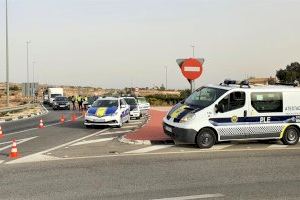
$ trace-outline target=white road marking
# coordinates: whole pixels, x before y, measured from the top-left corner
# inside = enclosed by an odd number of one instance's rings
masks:
[[[110,129],[111,128],[107,128],[102,130],[81,138],[68,142],[64,144],[60,145],[54,147],[40,152],[29,155],[18,159],[7,162],[4,164],[10,164],[23,163],[32,162],[43,161],[47,161],[47,159],[48,158],[41,154],[44,154],[54,150],[68,146],[69,146],[72,144],[80,141],[94,136],[102,132],[104,132]],[[53,160],[53,157],[51,157],[51,160]],[[56,158],[54,159],[59,159],[57,158]],[[49,155],[48,157],[50,157]],[[46,159],[44,159],[45,157]]]
[[[224,195],[222,194],[216,193],[218,194],[210,194],[196,195],[188,196],[174,197],[168,198],[152,199],[153,200],[186,200],[201,199],[213,198],[224,197]]]
[[[38,137],[39,136],[34,136],[36,137],[33,137],[21,139],[15,142],[17,142],[17,144],[20,144],[28,141]],[[8,145],[4,147],[0,148],[0,151],[13,147],[12,146],[11,144],[9,145]],[[13,142],[9,142],[11,143]]]
[[[144,153],[150,152],[153,151],[162,149],[169,148],[175,145],[154,145],[152,146],[151,146],[139,149],[126,152],[125,153],[129,154]]]
[[[106,138],[91,140],[83,141],[72,144],[71,146],[83,145],[88,144],[102,142],[113,140],[115,137],[111,138]]]
[[[131,130],[126,130],[122,131],[118,131],[112,132],[107,132],[99,134],[99,136],[106,135],[111,135],[115,134],[126,133],[131,132]]]
[[[274,148],[287,148],[288,146],[289,145],[278,144],[274,144],[267,147],[268,149],[271,148],[269,149]]]
[[[0,164],[6,161],[4,161],[4,160],[0,160]]]
[[[130,122],[129,125],[140,124],[143,122]]]
[[[224,149],[228,147],[233,146],[233,144],[227,145],[221,144],[217,144],[219,145],[215,145],[208,149],[200,149],[203,150],[219,150]]]
[[[133,126],[127,125],[129,126],[123,126],[122,129],[133,128],[137,128],[139,126]]]

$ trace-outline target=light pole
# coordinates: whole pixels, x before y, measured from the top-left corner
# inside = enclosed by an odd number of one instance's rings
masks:
[[[34,100],[35,94],[35,76],[34,78],[35,74],[34,75],[35,71],[35,63],[37,62],[33,61],[32,64],[32,77],[33,81],[31,82],[33,82],[32,93],[33,100]]]
[[[8,44],[8,5],[7,0],[6,1],[6,106],[9,107],[9,95],[10,97],[9,88],[9,56],[8,47],[9,49]]]
[[[195,45],[191,45],[193,54],[193,57],[195,57],[195,54],[194,49],[195,51]]]
[[[29,92],[29,44],[31,43],[30,39],[29,41],[26,41],[27,55],[27,82],[26,86],[27,84],[26,89],[26,94],[30,93]],[[28,94],[27,96],[29,96]]]
[[[167,91],[168,83],[168,76],[167,75],[168,71],[168,67],[166,65],[165,67],[165,71],[166,75],[165,73],[165,79],[166,83],[164,84],[166,84],[165,88]]]

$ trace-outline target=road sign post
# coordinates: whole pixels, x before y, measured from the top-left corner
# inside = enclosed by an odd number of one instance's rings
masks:
[[[189,58],[187,59],[177,59],[176,61],[180,68],[182,73],[187,80],[189,81],[191,89],[191,91],[192,93],[195,89],[195,79],[199,78],[202,74],[203,70],[202,66],[204,62],[204,59],[202,58]]]

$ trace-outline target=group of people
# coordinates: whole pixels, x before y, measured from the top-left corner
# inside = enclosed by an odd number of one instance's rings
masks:
[[[76,103],[78,104],[78,110],[80,111],[85,109],[86,111],[87,107],[87,103],[84,104],[84,102],[88,102],[88,100],[87,96],[84,97],[80,95],[78,97],[74,96],[71,97],[73,98],[71,98],[73,110],[77,110]]]

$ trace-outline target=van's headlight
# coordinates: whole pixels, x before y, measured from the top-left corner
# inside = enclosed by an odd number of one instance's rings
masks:
[[[193,113],[189,113],[183,117],[179,122],[180,123],[188,122],[189,121],[195,118],[195,114]]]

